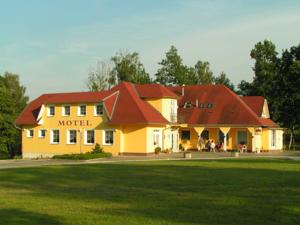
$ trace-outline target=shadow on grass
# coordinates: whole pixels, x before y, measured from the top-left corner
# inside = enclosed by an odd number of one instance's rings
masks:
[[[7,225],[61,225],[61,223],[59,222],[54,218],[48,215],[24,211],[17,209],[1,209],[0,212],[0,224]]]
[[[218,161],[210,161],[206,162],[200,161],[166,162],[123,164],[103,164],[16,169],[0,171],[1,187],[18,191],[25,189],[30,191],[19,195],[25,195],[38,201],[44,201],[48,198],[60,202],[75,202],[70,207],[83,213],[90,213],[95,222],[102,214],[111,217],[111,224],[121,223],[124,218],[128,218],[130,224],[140,224],[146,221],[158,224],[176,223],[183,224],[193,223],[208,224],[296,224],[300,219],[299,215],[300,207],[300,181],[299,177],[300,165],[293,161],[275,160],[248,160]],[[88,210],[81,207],[81,203],[89,200]],[[49,202],[44,204],[54,204]]]

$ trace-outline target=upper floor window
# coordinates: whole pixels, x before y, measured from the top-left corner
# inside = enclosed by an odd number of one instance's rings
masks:
[[[64,116],[70,116],[70,105],[65,105],[64,107],[63,105],[62,114]]]
[[[96,116],[103,115],[103,103],[98,103],[100,104],[95,105],[94,111],[94,115]]]
[[[39,132],[39,136],[38,134],[39,138],[45,138],[46,134],[46,130],[44,129],[40,129]]]
[[[84,133],[85,139],[85,144],[94,144],[95,142],[95,131],[93,130],[85,130],[85,135]]]
[[[34,130],[32,129],[28,129],[27,132],[27,137],[29,138],[33,138],[34,134]]]
[[[48,116],[54,116],[55,114],[55,106],[52,105],[48,107]]]
[[[78,116],[85,116],[86,114],[86,105],[79,105],[78,110]]]
[[[58,144],[60,141],[60,134],[59,130],[51,130],[50,143],[53,144]]]

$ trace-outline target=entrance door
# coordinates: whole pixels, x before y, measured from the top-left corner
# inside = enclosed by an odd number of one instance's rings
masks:
[[[176,129],[175,131],[171,131],[171,144],[172,150],[173,152],[177,152],[179,151],[178,144],[178,132]]]

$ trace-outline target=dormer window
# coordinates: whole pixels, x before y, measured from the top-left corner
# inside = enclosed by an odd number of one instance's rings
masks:
[[[184,107],[185,108],[192,108],[193,106],[191,102],[185,102]]]

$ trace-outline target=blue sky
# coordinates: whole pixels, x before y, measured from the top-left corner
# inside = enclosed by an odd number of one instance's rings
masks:
[[[44,93],[55,92],[82,91],[86,90],[85,82],[90,69],[96,66],[97,61],[107,60],[117,52],[121,50],[140,53],[140,57],[148,72],[153,76],[158,68],[158,63],[162,58],[171,45],[175,45],[183,59],[185,64],[192,66],[198,59],[209,61],[212,70],[217,75],[223,70],[236,85],[242,79],[251,80],[253,76],[252,68],[253,62],[248,55],[256,42],[266,39],[272,40],[276,45],[279,52],[284,49],[300,43],[300,1],[251,0],[221,0],[217,1],[187,0],[94,0],[54,0],[50,1],[34,0],[22,1],[18,0],[0,1],[0,74],[7,71],[19,74],[21,81],[27,88],[27,93],[31,99]]]

